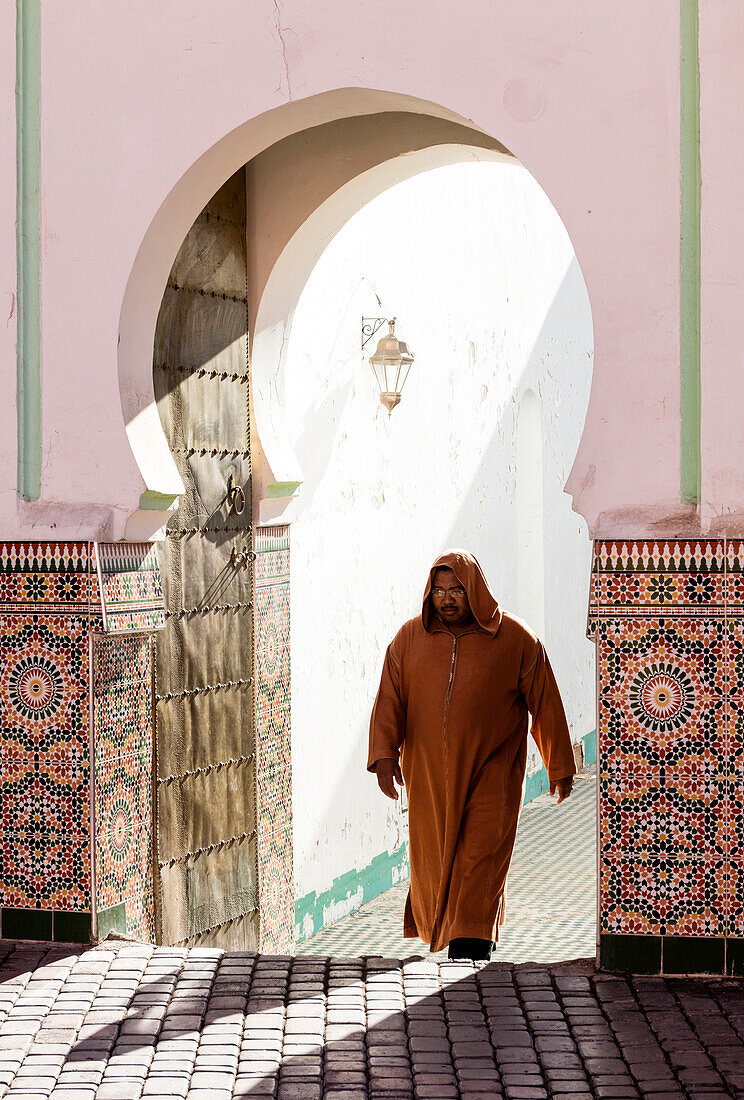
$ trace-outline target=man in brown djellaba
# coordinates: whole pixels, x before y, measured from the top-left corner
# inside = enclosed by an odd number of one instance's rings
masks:
[[[450,958],[489,959],[503,919],[506,878],[513,849],[525,777],[528,723],[547,770],[551,792],[560,804],[571,792],[576,763],[560,694],[543,645],[523,622],[499,608],[476,559],[464,550],[452,550],[439,557],[432,566],[425,589],[422,612],[399,630],[387,651],[370,725],[368,770],[376,774],[382,793],[397,800],[396,784],[405,784],[409,808],[410,887],[404,914],[404,936],[428,940],[434,953],[448,947]]]

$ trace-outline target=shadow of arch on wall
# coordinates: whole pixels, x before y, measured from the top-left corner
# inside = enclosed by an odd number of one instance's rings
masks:
[[[308,278],[324,249],[351,216],[377,195],[408,178],[437,167],[468,161],[517,160],[498,140],[447,108],[405,95],[347,87],[297,101],[258,116],[221,138],[183,173],[158,209],[140,246],[126,288],[120,316],[118,356],[119,387],[127,434],[146,489],[140,501],[138,536],[150,537],[167,517],[157,510],[185,490],[160,424],[153,387],[152,352],[158,310],[173,261],[192,224],[215,193],[242,165],[246,167],[247,199],[249,340],[251,345],[253,484],[255,521],[279,521],[293,491],[302,481],[302,472],[284,431],[282,409],[285,357],[295,309]]]

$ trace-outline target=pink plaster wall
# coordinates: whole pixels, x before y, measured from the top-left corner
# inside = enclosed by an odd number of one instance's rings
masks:
[[[588,424],[569,487],[595,535],[679,523],[678,486],[678,0],[630,0],[618,6],[589,0],[547,6],[543,0],[475,0],[456,17],[445,0],[380,0],[372,6],[340,0],[223,1],[216,9],[198,0],[134,0],[123,6],[88,0],[62,0],[43,7],[43,380],[44,500],[77,508],[35,509],[37,538],[52,521],[56,537],[120,535],[145,486],[125,436],[116,371],[120,310],[135,257],[161,204],[195,162],[231,131],[274,107],[336,88],[388,89],[438,104],[472,121],[504,143],[538,178],[568,227],[587,283],[595,325],[596,368]],[[183,233],[208,195],[182,193]],[[15,536],[29,532],[5,497],[0,522]],[[171,255],[152,260],[167,273]],[[11,476],[3,453],[3,483]],[[232,169],[240,150],[231,146]]]

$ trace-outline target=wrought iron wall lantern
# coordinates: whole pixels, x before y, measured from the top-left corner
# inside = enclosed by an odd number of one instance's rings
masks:
[[[373,318],[363,317],[361,342],[362,350],[386,322],[390,331],[379,340],[375,353],[369,358],[380,392],[380,400],[390,415],[401,399],[403,389],[415,357],[404,341],[398,339],[395,333],[396,318],[377,317]]]

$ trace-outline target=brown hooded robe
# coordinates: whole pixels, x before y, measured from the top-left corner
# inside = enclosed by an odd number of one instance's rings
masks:
[[[444,949],[454,937],[493,939],[502,914],[505,884],[516,833],[526,766],[528,711],[532,716],[532,732],[552,782],[575,774],[572,745],[558,688],[543,645],[521,621],[501,611],[474,556],[456,549],[440,556],[431,568],[421,615],[404,624],[387,650],[380,684],[371,719],[368,770],[374,772],[380,758],[400,759],[409,804],[410,886],[404,917],[404,935],[429,941],[433,952]],[[435,613],[429,597],[435,569],[449,567],[466,590],[475,623],[449,630]]]

